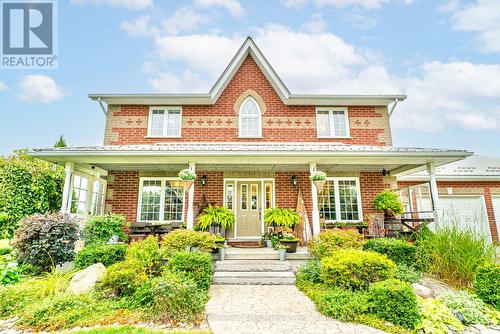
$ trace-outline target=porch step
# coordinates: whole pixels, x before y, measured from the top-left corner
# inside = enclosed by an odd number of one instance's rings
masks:
[[[226,260],[277,260],[279,256],[277,251],[268,252],[262,253],[264,252],[246,252],[242,253],[236,252],[226,251]],[[296,252],[298,253],[286,253],[286,260],[307,260],[312,257],[307,253],[302,253]]]
[[[266,260],[255,261],[253,260],[229,260],[227,261],[217,261],[215,264],[215,271],[218,272],[277,272],[290,271],[292,267],[288,261]]]
[[[290,271],[259,272],[254,271],[250,272],[246,271],[239,272],[221,271],[216,271],[213,276],[213,284],[218,285],[295,285],[295,275]]]

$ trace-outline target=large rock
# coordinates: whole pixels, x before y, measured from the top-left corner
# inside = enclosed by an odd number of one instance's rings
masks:
[[[411,286],[416,295],[421,297],[425,299],[433,297],[432,290],[425,286],[417,283],[413,283]]]
[[[426,277],[419,282],[419,284],[426,287],[431,290],[433,298],[437,298],[443,294],[447,292],[454,291],[452,287],[445,283],[441,281],[432,278]]]
[[[96,263],[77,273],[72,279],[67,290],[68,292],[77,294],[82,293],[89,292],[93,290],[98,282],[103,279],[106,273],[106,267],[101,263]]]

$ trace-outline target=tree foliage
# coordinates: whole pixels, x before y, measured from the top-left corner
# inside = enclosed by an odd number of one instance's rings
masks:
[[[59,211],[62,198],[62,190],[64,182],[64,169],[55,165],[32,157],[27,154],[27,150],[17,150],[13,155],[5,157],[0,157],[0,212],[6,213],[15,223],[27,216],[37,213],[44,213],[50,211]]]
[[[55,148],[67,147],[66,141],[65,140],[63,136],[64,135],[61,135],[57,142],[54,145]]]

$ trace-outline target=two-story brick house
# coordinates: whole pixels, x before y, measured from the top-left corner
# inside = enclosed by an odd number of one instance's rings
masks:
[[[162,222],[176,227],[185,222],[188,229],[193,227],[197,208],[203,195],[209,203],[226,206],[235,211],[236,223],[229,236],[236,241],[258,240],[264,231],[263,214],[267,207],[296,208],[300,188],[308,214],[310,227],[314,234],[320,233],[320,215],[327,221],[361,221],[364,215],[376,212],[371,202],[376,194],[386,188],[396,187],[396,176],[426,169],[430,172],[431,188],[435,191],[434,167],[462,159],[471,154],[465,151],[453,150],[393,147],[389,119],[396,103],[406,100],[404,95],[310,95],[290,93],[251,38],[247,38],[208,94],[91,94],[90,98],[99,102],[106,115],[104,146],[35,149],[34,156],[66,166],[67,175],[62,209],[67,212],[72,208],[84,213],[101,213],[105,211],[124,214],[137,225],[150,222]],[[179,184],[178,172],[188,166],[196,172],[197,180],[186,194]],[[326,186],[319,195],[309,178],[310,172],[320,170],[328,174]]]

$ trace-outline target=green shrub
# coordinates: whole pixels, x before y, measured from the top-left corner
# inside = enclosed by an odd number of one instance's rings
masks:
[[[0,212],[0,240],[3,239],[12,239],[14,235],[14,233],[18,226],[17,222],[13,219],[6,213],[2,212]]]
[[[119,236],[119,239],[126,242],[128,238],[125,230],[129,225],[124,215],[110,214],[106,214],[104,215],[91,217],[85,224],[83,232],[83,237],[87,244],[105,244],[115,235]]]
[[[349,230],[334,229],[321,232],[318,237],[315,238],[308,243],[309,252],[313,257],[320,258],[331,255],[332,253],[340,248],[357,248],[361,246],[362,240],[362,236],[355,230]]]
[[[176,252],[169,260],[167,268],[168,270],[183,274],[193,279],[199,288],[206,290],[210,287],[212,279],[212,259],[211,254],[195,252]]]
[[[304,265],[300,266],[298,271],[296,275],[297,277],[297,281],[300,281],[314,283],[321,283],[322,281],[320,276],[321,272],[321,264],[320,260],[316,259],[312,259],[307,261]]]
[[[491,323],[490,319],[482,312],[486,312],[486,307],[482,300],[466,291],[460,291],[456,292],[448,292],[441,295],[438,299],[451,310],[455,313],[459,312],[463,317],[463,323],[467,325],[476,324],[480,324],[487,325]]]
[[[323,291],[315,293],[313,300],[317,308],[321,313],[341,321],[352,321],[356,319],[358,315],[364,313],[368,310],[367,297],[366,293],[361,291],[355,292],[348,290],[344,290],[334,287]]]
[[[75,260],[75,264],[77,268],[82,269],[99,262],[107,267],[113,264],[124,260],[127,249],[127,245],[123,244],[108,244],[102,245],[98,244],[94,244],[85,247],[79,252],[76,255]]]
[[[7,213],[10,218],[10,224],[16,224],[22,218],[38,213],[43,213],[51,211],[59,211],[62,200],[62,191],[64,180],[64,168],[56,166],[55,164],[40,160],[32,157],[27,154],[27,150],[19,150],[7,157],[0,157],[0,205],[1,211]],[[12,231],[12,225],[7,230]]]
[[[470,287],[475,278],[476,272],[480,266],[490,263],[494,257],[495,251],[493,246],[486,237],[469,230],[461,230],[455,223],[454,225],[439,228],[434,232],[427,230],[420,233],[416,243],[417,247],[417,260],[422,268],[427,272],[456,287]]]
[[[207,230],[210,226],[214,225],[218,225],[226,229],[233,228],[235,219],[233,211],[228,209],[223,206],[218,207],[210,205],[203,210],[202,214],[198,215],[197,220],[197,226],[203,231]]]
[[[422,277],[422,273],[414,268],[403,264],[400,265],[399,264],[394,278],[399,279],[399,280],[411,283],[415,283],[419,281]]]
[[[106,275],[103,280],[99,283],[98,288],[106,292],[110,292],[119,296],[130,296],[141,286],[147,282],[149,278],[146,272],[147,268],[144,267],[143,263],[137,260],[130,259],[126,261],[116,263],[107,268]]]
[[[415,328],[420,321],[420,317],[418,309],[416,297],[410,285],[397,279],[390,279],[384,281],[378,282],[371,285],[368,292],[368,301],[370,312],[380,318],[409,329]]]
[[[73,260],[74,256],[74,245],[79,236],[79,227],[75,219],[68,214],[60,213],[48,213],[41,215],[34,215],[21,220],[19,229],[15,233],[14,246],[18,253],[18,262],[22,264],[27,263],[37,266],[46,270],[53,266],[69,261]]]
[[[475,281],[474,286],[476,293],[482,300],[494,306],[498,309],[500,309],[500,265],[496,264],[488,264],[479,268],[477,272]]]
[[[334,285],[346,289],[351,289],[355,290],[368,288],[369,284],[394,277],[397,268],[393,261],[389,259],[384,255],[372,252],[368,252],[354,249],[342,249],[333,253],[333,255],[322,259],[321,264],[322,272],[320,277],[325,283]]]
[[[6,255],[12,252],[12,247],[4,247],[0,248],[0,256]]]
[[[20,279],[21,277],[17,264],[13,263],[9,263],[5,264],[0,264],[0,285],[6,285],[13,284],[17,283]]]
[[[424,299],[417,297],[418,306],[421,317],[421,321],[417,329],[429,334],[441,334],[459,332],[465,329],[465,328],[459,320],[453,313],[453,312],[438,300],[430,298]]]
[[[127,250],[125,258],[126,261],[137,261],[143,264],[144,269],[148,276],[155,276],[160,274],[162,265],[164,261],[164,257],[162,253],[158,244],[158,240],[155,236],[150,236],[144,240],[137,242],[132,242]]]
[[[206,232],[194,231],[179,229],[167,234],[162,241],[162,248],[167,254],[171,254],[178,251],[184,252],[185,251],[194,251],[195,249],[202,252],[211,252],[214,248],[218,248],[216,243],[217,239],[216,236]]]
[[[403,264],[407,266],[414,266],[416,259],[416,246],[406,241],[392,238],[379,238],[368,240],[363,246],[364,250],[376,252],[385,255],[396,263],[399,264]]]
[[[397,194],[390,190],[384,190],[376,196],[373,202],[375,208],[380,211],[384,211],[384,213],[390,216],[394,216],[403,213],[404,211],[402,203],[401,203]]]
[[[195,282],[181,273],[175,272],[165,271],[162,276],[153,279],[139,288],[134,296],[134,298],[139,305],[149,310],[147,317],[153,320],[159,320],[163,321],[168,320],[176,322],[179,321],[195,321],[201,319],[205,308],[205,304],[208,300],[208,293],[202,289],[199,289]]]

